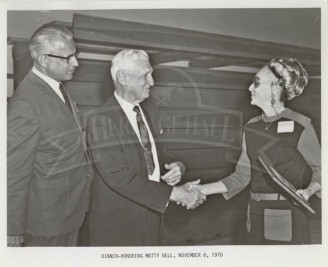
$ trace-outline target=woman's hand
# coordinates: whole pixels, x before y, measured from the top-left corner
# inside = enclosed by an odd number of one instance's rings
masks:
[[[305,189],[299,189],[301,190],[297,190],[297,193],[303,197],[304,199],[308,201],[309,199],[312,195],[310,191],[311,190]]]
[[[190,191],[194,190],[198,190],[199,191],[205,195],[207,195],[206,192],[206,188],[204,184],[195,183],[193,182],[189,182],[188,184],[187,182],[189,192]]]
[[[310,184],[306,189],[303,189],[297,190],[297,194],[298,193],[304,197],[307,201],[316,193],[319,191],[321,191],[321,185],[315,182],[311,183]]]
[[[194,189],[198,190],[205,195],[218,194],[226,193],[227,191],[227,189],[223,182],[219,181],[215,182],[206,184],[198,184],[190,183],[188,189],[190,188],[190,190]]]

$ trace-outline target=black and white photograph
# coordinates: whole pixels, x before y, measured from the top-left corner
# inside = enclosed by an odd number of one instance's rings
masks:
[[[154,264],[184,266],[328,266],[328,260],[324,253],[327,248],[325,178],[325,130],[326,126],[325,107],[327,80],[327,1],[232,1],[228,4],[223,1],[137,1],[1,1],[2,54],[8,64],[2,64],[2,122],[6,130],[1,136],[2,146],[2,242],[0,250],[2,266],[149,266]]]

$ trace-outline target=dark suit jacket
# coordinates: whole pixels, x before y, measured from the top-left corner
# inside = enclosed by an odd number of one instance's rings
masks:
[[[82,136],[77,119],[76,108],[74,104],[74,117],[66,105],[46,82],[30,71],[17,88],[9,103],[8,110],[8,118],[7,177],[8,185],[7,189],[8,209],[8,235],[19,235],[25,233],[43,236],[54,236],[72,232],[78,230],[82,223],[88,204],[89,187],[90,181],[85,153],[82,144]]]
[[[91,245],[111,245],[115,246],[124,245],[158,245],[161,220],[161,214],[165,212],[173,188],[162,182],[149,181],[143,152],[139,140],[125,114],[114,96],[107,100],[105,104],[90,117],[88,123],[87,135],[88,143],[94,162],[96,173],[92,188],[91,196],[90,219]],[[155,140],[158,140],[159,132],[157,110],[148,100],[141,104]],[[160,166],[163,162],[161,145],[156,144]]]

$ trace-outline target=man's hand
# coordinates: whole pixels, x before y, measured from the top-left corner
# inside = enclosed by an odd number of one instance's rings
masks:
[[[168,170],[169,170],[165,175],[161,176],[161,180],[162,178],[168,185],[173,186],[177,184],[181,181],[182,176],[185,172],[186,169],[184,164],[182,162],[178,161],[170,164],[165,164],[165,168]]]
[[[174,187],[171,194],[170,200],[174,201],[180,204],[180,203],[188,209],[193,209],[197,207],[203,203],[206,199],[206,195],[195,189],[190,188],[190,184],[197,184],[201,181],[200,180],[197,180],[192,182],[183,185]]]
[[[20,236],[7,236],[7,246],[10,247],[18,247],[22,246],[22,245],[24,241],[23,235],[18,235]]]

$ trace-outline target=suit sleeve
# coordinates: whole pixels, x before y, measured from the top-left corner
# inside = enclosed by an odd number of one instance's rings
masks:
[[[164,213],[173,188],[165,184],[148,180],[148,177],[141,177],[139,172],[133,169],[127,160],[125,155],[128,153],[126,147],[132,146],[129,143],[123,144],[120,138],[118,138],[119,130],[117,129],[118,125],[108,123],[108,118],[105,119],[97,114],[89,118],[88,125],[88,131],[87,136],[89,151],[91,157],[96,171],[103,181],[114,191],[126,198],[145,207],[159,212]]]
[[[14,101],[9,104],[8,110],[7,133],[7,197],[8,235],[19,235],[25,233],[26,215],[29,189],[32,178],[32,173],[34,161],[36,153],[39,136],[39,123],[35,115],[32,107],[24,101]]]

